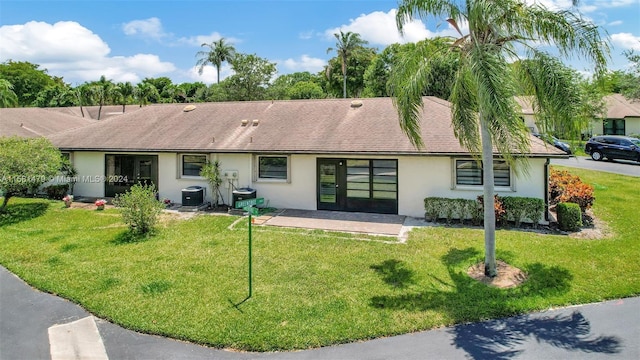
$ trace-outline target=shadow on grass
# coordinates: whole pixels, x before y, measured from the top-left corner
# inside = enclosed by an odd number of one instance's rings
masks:
[[[572,277],[568,270],[558,266],[549,266],[539,263],[528,264],[523,270],[529,275],[527,281],[516,288],[502,289],[491,287],[471,278],[466,272],[466,266],[481,255],[475,248],[452,249],[441,258],[448,270],[450,279],[433,278],[438,283],[447,286],[446,290],[433,287],[420,292],[408,291],[394,295],[372,296],[369,305],[376,308],[419,312],[427,310],[433,310],[446,313],[457,323],[471,321],[475,319],[503,317],[518,312],[520,303],[529,298],[545,298],[565,293],[570,290]],[[454,344],[468,352],[473,358],[487,358],[506,359],[518,355],[520,351],[513,349],[525,341],[527,337],[533,336],[540,342],[546,342],[553,346],[569,350],[589,352],[615,353],[620,351],[620,340],[614,337],[592,336],[589,322],[577,311],[571,315],[540,318],[527,316],[475,324],[456,326],[452,331],[455,336]],[[383,280],[393,286],[393,282],[388,282],[389,274],[410,274],[414,272],[396,260],[387,260],[381,265],[373,265],[372,269],[379,272]]]
[[[371,266],[370,268],[376,271],[388,285],[398,288],[404,288],[415,283],[414,275],[414,271],[408,268],[404,262],[394,259],[387,260],[380,264]]]
[[[121,245],[135,243],[143,242],[151,239],[157,232],[153,231],[143,234],[133,231],[129,230],[125,230],[116,235],[110,242],[116,245]]]
[[[6,207],[4,212],[0,212],[0,227],[7,226],[30,220],[41,216],[45,214],[49,207],[49,203],[45,202],[39,202],[35,203],[28,203],[10,204]]]

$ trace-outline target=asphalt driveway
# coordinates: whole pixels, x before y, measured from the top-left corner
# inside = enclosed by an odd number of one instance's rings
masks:
[[[640,163],[636,162],[623,160],[607,161],[595,161],[588,157],[572,157],[568,159],[551,159],[551,165],[558,165],[593,170],[613,173],[630,176],[640,177]]]

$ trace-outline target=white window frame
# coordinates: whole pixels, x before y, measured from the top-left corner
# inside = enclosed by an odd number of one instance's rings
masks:
[[[178,173],[180,178],[199,179],[203,179],[203,177],[199,175],[185,175],[184,172],[184,156],[204,156],[205,160],[205,165],[209,158],[207,154],[197,153],[181,153],[179,154],[178,155],[179,159],[178,160]]]
[[[255,156],[253,178],[254,181],[259,182],[291,183],[291,155],[275,154],[261,154]],[[260,158],[285,158],[287,163],[286,166],[286,178],[282,178],[260,177]]]
[[[480,178],[481,184],[474,185],[466,184],[458,184],[457,167],[458,161],[467,161],[476,162],[476,160],[472,158],[452,158],[452,179],[451,181],[452,185],[452,189],[459,190],[479,190],[483,189],[483,178],[482,172]],[[505,192],[505,191],[514,192],[516,191],[515,180],[512,167],[507,164],[509,171],[509,186],[499,185],[494,185],[496,191],[500,191]],[[505,160],[494,159],[494,183],[495,181],[495,166],[496,162],[501,162],[506,164]],[[480,168],[481,172],[483,170]]]

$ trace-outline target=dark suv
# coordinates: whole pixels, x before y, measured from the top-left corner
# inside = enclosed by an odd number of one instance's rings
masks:
[[[605,158],[609,160],[619,159],[632,160],[640,162],[640,139],[624,136],[605,135],[603,136],[596,136],[589,139],[585,146],[585,152],[594,160],[599,161]]]

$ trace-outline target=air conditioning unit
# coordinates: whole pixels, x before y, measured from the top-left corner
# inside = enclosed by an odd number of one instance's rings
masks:
[[[205,189],[200,186],[189,186],[189,187],[182,189],[182,206],[199,206],[204,203],[205,195]]]

